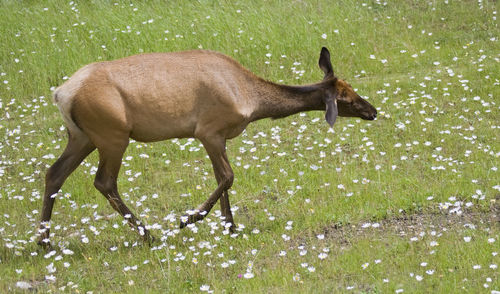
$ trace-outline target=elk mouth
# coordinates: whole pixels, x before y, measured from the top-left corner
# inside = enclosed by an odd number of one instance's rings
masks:
[[[364,120],[375,120],[376,116],[377,118],[377,113],[376,111],[372,113],[366,113],[362,114],[361,118]]]
[[[367,120],[375,120],[373,119],[377,118],[377,114],[376,113],[372,113],[374,114],[364,115],[362,118],[362,119]]]

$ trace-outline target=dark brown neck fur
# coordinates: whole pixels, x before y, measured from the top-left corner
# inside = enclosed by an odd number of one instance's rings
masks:
[[[314,110],[325,110],[325,105],[323,100],[324,90],[323,83],[301,86],[295,86],[281,85],[259,79],[259,83],[256,85],[255,90],[256,99],[259,103],[257,108],[252,115],[252,121],[265,118],[280,118],[295,114],[300,112]]]

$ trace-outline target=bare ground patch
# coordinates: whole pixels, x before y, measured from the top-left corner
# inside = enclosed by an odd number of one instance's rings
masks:
[[[312,238],[315,239],[317,235],[324,235],[324,240],[330,240],[338,244],[343,247],[351,245],[351,240],[362,238],[367,238],[391,234],[403,237],[408,236],[414,236],[422,232],[435,231],[464,230],[468,228],[484,228],[486,229],[495,228],[500,230],[500,194],[487,211],[482,211],[464,210],[459,213],[437,212],[422,212],[411,214],[404,214],[378,221],[364,221],[354,224],[334,224],[326,226],[319,230],[309,233],[305,233],[303,237],[297,238],[294,243],[296,245],[302,245]]]

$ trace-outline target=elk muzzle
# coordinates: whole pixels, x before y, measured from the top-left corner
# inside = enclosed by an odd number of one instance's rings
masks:
[[[377,111],[369,102],[362,98],[358,96],[357,100],[354,105],[354,110],[355,116],[357,116],[365,120],[374,120],[377,116]]]

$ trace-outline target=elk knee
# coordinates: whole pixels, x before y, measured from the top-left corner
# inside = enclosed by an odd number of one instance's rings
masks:
[[[232,185],[234,180],[234,174],[232,173],[228,173],[230,174],[225,175],[223,182],[223,184],[224,190],[228,190]]]
[[[108,195],[112,192],[113,188],[113,184],[106,180],[98,177],[95,178],[94,183],[95,188],[99,191],[104,195]]]

